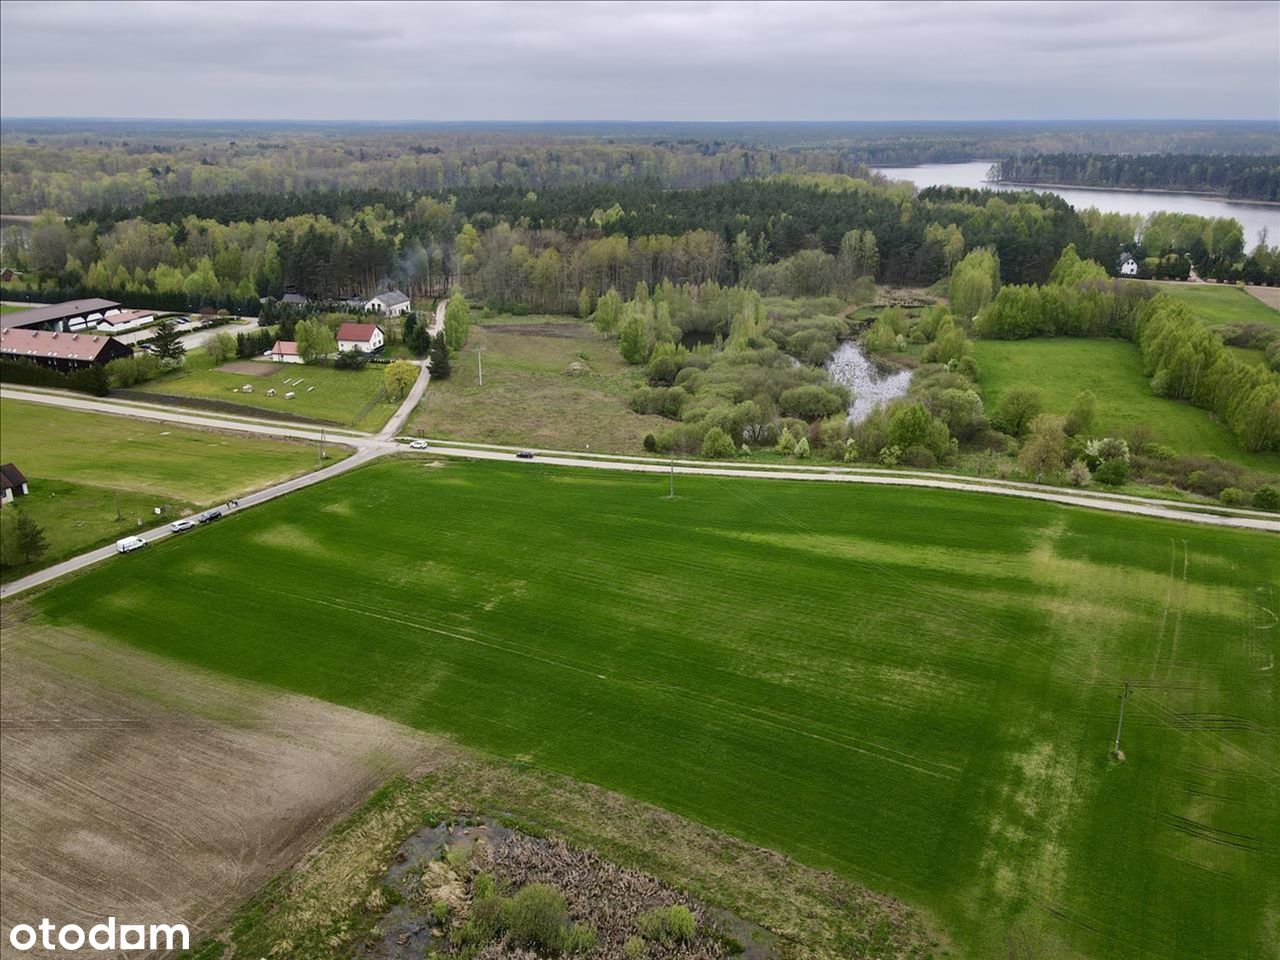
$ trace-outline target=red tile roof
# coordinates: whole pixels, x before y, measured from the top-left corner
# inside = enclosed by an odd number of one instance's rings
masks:
[[[39,357],[88,362],[95,360],[113,339],[108,336],[85,333],[54,332],[16,328],[0,330],[0,354],[30,358]]]
[[[286,341],[280,340],[275,343],[272,350],[273,354],[289,356],[294,356],[298,355],[298,346],[296,341]]]
[[[336,337],[337,341],[355,341],[366,343],[372,339],[375,331],[379,330],[377,324],[344,322],[338,329]]]

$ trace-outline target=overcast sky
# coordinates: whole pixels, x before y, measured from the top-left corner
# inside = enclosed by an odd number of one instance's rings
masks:
[[[1280,2],[1125,3],[571,3],[36,2],[5,0],[0,5],[0,113],[6,116],[414,120],[850,120],[921,119],[1280,118]]]

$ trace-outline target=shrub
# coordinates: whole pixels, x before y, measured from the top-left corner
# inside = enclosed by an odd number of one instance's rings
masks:
[[[473,897],[478,900],[482,900],[490,898],[496,895],[496,883],[492,875],[486,872],[480,872],[475,878],[473,884]]]
[[[644,449],[649,452],[657,452],[657,440],[653,433],[649,433],[644,437],[643,444]]]
[[[722,459],[732,457],[735,451],[733,440],[721,427],[712,426],[703,437],[702,450],[702,457],[713,459]]]
[[[1263,510],[1274,511],[1280,510],[1280,491],[1271,485],[1263,485],[1256,490],[1253,496],[1253,506]]]
[[[690,910],[681,904],[672,906],[655,908],[645,912],[638,917],[638,931],[644,938],[666,945],[670,945],[691,940],[696,932],[696,919]]]
[[[624,944],[623,949],[623,953],[626,960],[644,960],[648,955],[648,949],[644,941],[639,936],[630,936]]]
[[[561,893],[550,885],[534,883],[523,887],[512,897],[503,903],[502,916],[503,926],[507,931],[511,943],[515,946],[552,952],[561,948],[564,926],[568,918],[566,903]]]
[[[1076,459],[1071,465],[1069,469],[1069,478],[1072,485],[1078,487],[1086,486],[1091,480],[1092,476],[1088,466],[1084,461]]]
[[[879,451],[878,459],[881,464],[888,466],[894,466],[898,465],[902,456],[902,449],[896,445],[887,445]]]
[[[563,935],[562,949],[565,954],[572,955],[588,954],[597,946],[597,936],[595,930],[589,926],[579,923],[574,923]]]
[[[993,417],[994,422],[1006,432],[1019,437],[1025,433],[1033,419],[1043,411],[1043,400],[1039,391],[1030,386],[1016,386],[1007,391],[997,404]]]
[[[1225,505],[1234,506],[1243,502],[1243,493],[1239,488],[1233,487],[1227,487],[1219,492],[1218,497],[1219,501]]]
[[[811,451],[809,441],[807,437],[803,437],[795,444],[794,455],[799,459],[809,459]]]
[[[1130,456],[1129,446],[1125,440],[1111,437],[1105,437],[1091,440],[1085,446],[1086,461],[1094,468],[1103,461],[1117,459],[1122,460],[1128,463]]]
[[[783,391],[778,398],[779,409],[786,415],[807,421],[819,420],[833,415],[843,409],[845,405],[844,400],[832,390],[816,385],[803,385]]]
[[[920,445],[914,445],[905,449],[901,456],[901,464],[923,469],[931,469],[937,465],[937,457],[927,448]]]
[[[1118,458],[1104,461],[1098,466],[1093,475],[1098,482],[1111,486],[1119,486],[1127,482],[1129,478],[1129,465],[1126,460]]]
[[[790,429],[784,427],[776,444],[778,452],[787,455],[794,453],[796,445],[796,440]]]

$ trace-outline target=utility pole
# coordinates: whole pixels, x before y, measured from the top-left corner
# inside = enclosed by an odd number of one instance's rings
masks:
[[[483,347],[479,346],[473,349],[477,356],[478,366],[478,384],[481,388],[483,385],[483,376],[482,357]]]
[[[674,457],[672,456],[670,460],[669,489],[669,499],[675,499],[674,484],[674,478],[675,474],[674,469]]]
[[[1124,681],[1124,688],[1123,692],[1120,696],[1120,708],[1119,719],[1112,754],[1115,759],[1122,759],[1123,755],[1120,750],[1120,739],[1123,721],[1125,705],[1127,700],[1131,696],[1132,690],[1131,683],[1128,681]]]
[[[318,466],[323,466],[323,461],[325,458],[325,431],[322,426],[320,433],[320,438],[318,458]]]

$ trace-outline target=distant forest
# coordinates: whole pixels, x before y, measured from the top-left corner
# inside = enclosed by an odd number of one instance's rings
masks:
[[[995,164],[997,174],[993,179],[1019,184],[1039,184],[1148,190],[1154,189],[1213,193],[1235,199],[1280,202],[1280,158],[1245,155],[1201,155],[1179,154],[1138,155],[1055,153],[1051,154],[1006,158]]]
[[[1074,124],[1046,123],[806,123],[470,124],[404,125],[6,119],[0,137],[0,213],[24,215],[50,210],[66,216],[106,208],[134,208],[179,197],[247,194],[286,195],[322,191],[372,190],[434,192],[494,187],[539,191],[581,185],[651,181],[665,188],[688,189],[785,174],[844,174],[875,181],[867,166],[1082,154],[1093,156],[1163,154],[1209,162],[1280,154],[1274,126],[1263,123],[1145,122]],[[1211,187],[1232,196],[1259,196],[1252,177],[1244,177],[1233,194],[1226,178],[1215,175]],[[284,209],[259,215],[281,216]]]

